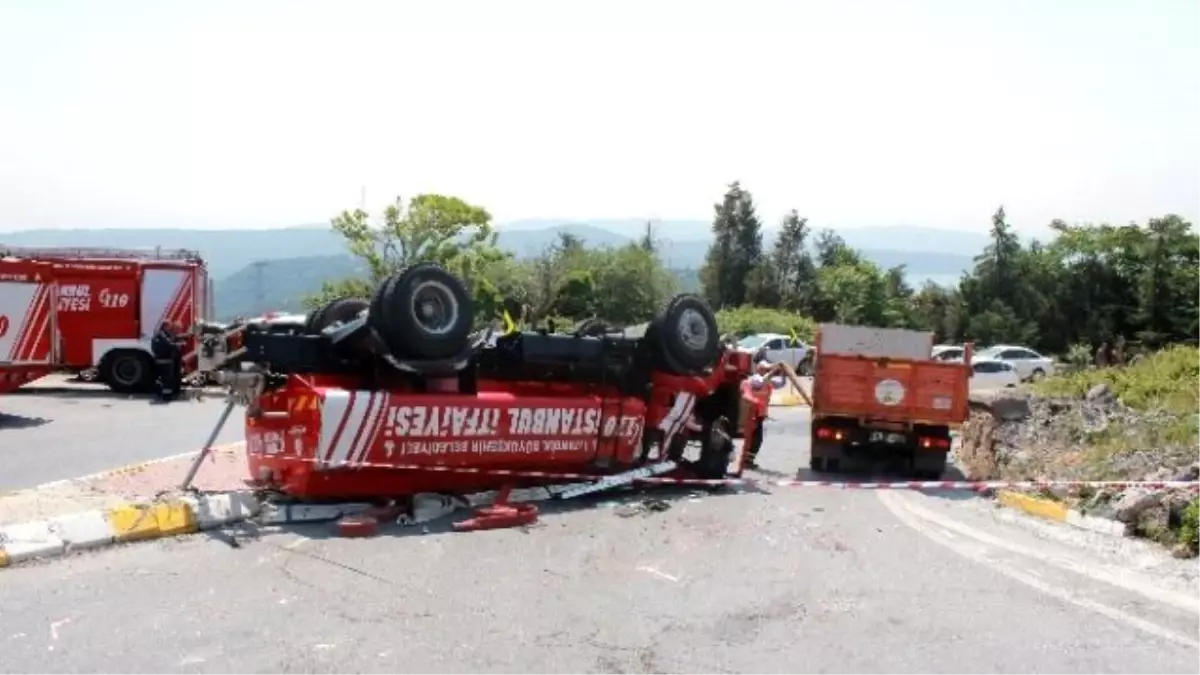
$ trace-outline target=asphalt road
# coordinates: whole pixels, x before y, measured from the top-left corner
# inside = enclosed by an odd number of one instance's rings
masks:
[[[971,496],[797,488],[705,494],[675,489],[648,493],[668,501],[668,511],[630,514],[610,496],[544,514],[538,527],[464,534],[398,528],[371,539],[329,539],[327,524],[246,536],[235,549],[224,535],[206,535],[128,546],[0,571],[0,672],[622,672],[1198,672],[1196,563],[1172,560],[1151,548],[1028,521]],[[760,459],[768,470],[790,475],[805,462],[803,410],[778,411]],[[646,494],[621,499],[636,505]]]
[[[0,397],[0,492],[31,487],[47,482],[78,477],[117,467],[199,449],[219,417],[224,402],[214,398],[199,401],[182,400],[163,405],[149,398],[115,394],[98,385],[70,385],[57,378],[48,389],[45,382]],[[243,439],[243,431],[236,413],[220,438],[220,443]]]

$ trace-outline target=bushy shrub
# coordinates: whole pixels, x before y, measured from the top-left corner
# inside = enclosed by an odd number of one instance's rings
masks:
[[[1034,386],[1038,393],[1055,396],[1080,397],[1097,384],[1106,383],[1124,404],[1139,410],[1162,409],[1182,414],[1196,415],[1200,402],[1200,349],[1192,346],[1176,346],[1153,354],[1135,364],[1122,367],[1111,367],[1083,370],[1046,379]]]
[[[810,318],[797,313],[771,308],[742,306],[731,309],[725,309],[717,312],[717,320],[720,332],[724,335],[731,333],[740,337],[754,333],[775,333],[789,335],[793,329],[802,340],[813,341],[816,325]]]
[[[1085,343],[1076,343],[1069,348],[1065,356],[1065,361],[1076,370],[1085,368],[1091,363],[1093,356],[1093,351],[1089,345]]]

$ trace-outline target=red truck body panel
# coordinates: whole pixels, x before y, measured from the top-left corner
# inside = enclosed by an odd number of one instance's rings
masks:
[[[822,353],[814,380],[813,416],[840,416],[873,420],[953,426],[962,423],[969,414],[969,380],[964,364],[925,361],[880,359]]]
[[[933,334],[914,331],[829,324],[818,333],[812,402],[814,418],[835,416],[868,421],[945,426],[957,426],[969,417],[970,346],[963,363],[939,362],[931,360]]]
[[[55,369],[80,370],[98,367],[107,354],[119,349],[149,353],[149,341],[160,322],[166,322],[189,334],[208,306],[206,269],[202,259],[185,257],[161,259],[126,251],[124,259],[116,257],[119,251],[89,255],[88,250],[20,249],[0,245],[0,350],[0,391],[10,390]],[[184,353],[194,353],[194,344],[188,344]]]

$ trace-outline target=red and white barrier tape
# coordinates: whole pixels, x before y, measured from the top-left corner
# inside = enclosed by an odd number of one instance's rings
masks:
[[[1200,490],[1200,481],[915,481],[876,482],[868,481],[792,480],[787,479],[769,480],[742,478],[707,479],[649,476],[637,478],[633,482],[645,484],[709,486],[734,485],[762,485],[766,486],[874,490],[893,489],[916,490],[960,490],[979,491],[1001,489],[1028,490],[1048,489],[1053,487],[1070,488],[1121,489],[1136,487],[1151,489],[1175,489]],[[576,481],[597,481],[605,479],[607,475],[447,466],[442,465],[356,463],[350,469],[365,469],[374,468],[401,471],[414,471],[469,474]]]

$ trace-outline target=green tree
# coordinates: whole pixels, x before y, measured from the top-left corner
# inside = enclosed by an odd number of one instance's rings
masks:
[[[736,215],[737,205],[743,193],[738,182],[733,182],[729,187],[721,203],[714,205],[714,215],[712,227],[713,241],[710,245],[699,274],[702,288],[702,293],[711,306],[717,309],[739,305],[744,295],[744,279],[741,283],[735,278],[737,262],[737,229]]]
[[[789,309],[800,311],[811,311],[816,289],[816,269],[811,253],[806,249],[809,230],[807,218],[801,218],[796,210],[792,210],[783,220],[780,231],[772,250],[771,261],[776,273],[782,304]]]
[[[430,261],[442,264],[471,284],[478,300],[491,305],[498,290],[483,272],[506,257],[496,246],[496,236],[491,224],[491,216],[485,209],[470,204],[459,198],[433,194],[421,194],[411,199],[406,207],[399,197],[384,209],[382,223],[373,223],[365,210],[344,211],[332,220],[332,226],[344,239],[349,252],[364,261],[369,269],[368,278],[349,278],[323,284],[322,292],[306,301],[309,306],[316,306],[333,297],[348,295],[367,298],[383,279],[417,262]]]
[[[757,216],[752,196],[735,181],[729,187],[721,203],[714,205],[713,240],[700,273],[704,295],[715,308],[734,307],[743,304],[756,293],[760,293],[770,276],[762,267],[762,244],[761,223]]]

